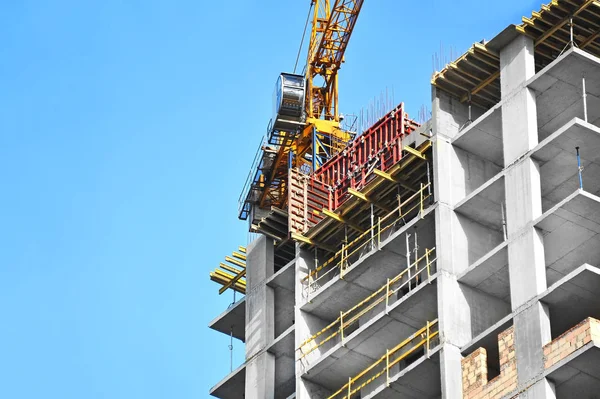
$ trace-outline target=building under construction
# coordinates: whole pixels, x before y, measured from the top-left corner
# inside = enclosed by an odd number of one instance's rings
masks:
[[[432,77],[432,119],[420,125],[412,120],[401,103],[364,131],[356,131],[337,111],[338,70],[363,1],[314,1],[305,74],[282,74],[278,83],[275,114],[260,147],[240,201],[240,218],[246,220],[256,239],[232,253],[210,276],[226,290],[234,290],[244,296],[212,321],[209,327],[245,342],[245,362],[210,389],[210,395],[221,399],[406,398],[558,398],[600,398],[600,236],[600,30],[600,0],[554,0],[486,42],[479,42]]]

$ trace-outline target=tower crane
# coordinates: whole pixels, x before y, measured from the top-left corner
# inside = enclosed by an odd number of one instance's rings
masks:
[[[304,74],[280,73],[275,89],[275,114],[269,123],[266,136],[257,155],[255,162],[240,198],[239,218],[252,221],[258,219],[261,210],[269,210],[273,207],[285,209],[287,201],[288,171],[292,168],[298,168],[306,172],[312,172],[322,165],[325,161],[343,149],[353,137],[353,133],[343,130],[340,125],[342,118],[339,111],[338,94],[338,73],[344,60],[344,54],[363,4],[364,0],[311,0],[309,14],[312,18],[306,66]]]

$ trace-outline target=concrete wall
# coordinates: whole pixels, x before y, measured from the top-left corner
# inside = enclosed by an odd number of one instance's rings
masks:
[[[274,288],[274,338],[278,337],[290,327],[294,324],[295,317],[294,312],[295,297],[294,292],[281,287]]]
[[[469,108],[467,104],[461,103],[459,99],[451,95],[432,86],[432,127],[434,135],[442,134],[448,138],[453,138],[459,133],[460,129],[467,125],[469,118]],[[473,122],[486,111],[474,105],[471,107],[471,118]]]
[[[502,169],[493,163],[480,157],[457,147],[452,146],[453,154],[451,154],[452,182],[452,205],[456,204],[500,172]]]
[[[246,382],[245,392],[247,398],[274,398],[275,357],[266,351],[267,347],[271,344],[274,338],[274,290],[266,285],[266,280],[274,274],[273,250],[273,241],[261,235],[248,246],[247,251],[246,267],[247,271],[246,278],[247,283],[246,298]]]
[[[538,144],[537,110],[535,93],[523,84],[535,74],[534,62],[533,41],[525,36],[519,36],[500,51],[502,91],[502,121],[505,167],[513,166],[507,173],[505,178],[507,227],[509,240],[508,249],[509,269],[512,309],[517,310],[546,289],[545,264],[542,238],[530,223],[542,213],[540,173],[538,167],[531,159],[522,157]],[[538,302],[533,304],[514,318],[514,335],[519,389],[526,389],[529,381],[543,370],[541,355],[542,346],[550,340],[550,322],[547,308]],[[541,391],[539,398],[551,397]]]
[[[493,325],[504,317],[511,313],[511,308],[510,304],[476,289],[470,287],[459,283],[460,288],[464,296],[466,304],[465,309],[469,311],[470,321],[471,338],[475,337]]]
[[[479,259],[504,241],[504,236],[501,231],[495,230],[476,222],[461,214],[456,213],[454,217],[456,221],[453,225],[453,244],[455,252],[453,259],[457,270],[463,270],[467,268]]]
[[[303,250],[297,245],[296,253],[297,255],[295,266],[296,283],[295,292],[295,348],[300,348],[307,339],[323,328],[329,323],[301,310],[300,306],[307,301],[303,296],[303,290],[302,279],[307,276],[314,267],[314,253]],[[296,399],[308,399],[328,396],[329,392],[325,389],[302,378],[305,369],[310,363],[320,356],[321,352],[326,346],[315,350],[308,355],[303,357],[303,351],[295,351],[296,356],[295,360],[296,364],[295,370],[296,374]],[[305,349],[306,352],[314,344],[310,344]]]

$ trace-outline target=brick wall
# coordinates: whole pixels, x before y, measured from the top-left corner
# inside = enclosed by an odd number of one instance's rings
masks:
[[[588,343],[594,341],[596,345],[600,345],[600,321],[593,318],[587,318],[558,337],[543,348],[545,368],[549,368]]]
[[[517,375],[514,340],[514,331],[512,327],[498,335],[500,363],[500,375],[488,382],[487,377],[487,354],[485,348],[479,348],[462,360],[462,369],[463,399],[499,399],[514,391],[517,387]],[[543,347],[544,365],[546,369],[554,365],[587,344],[593,341],[596,346],[600,346],[600,321],[593,318],[587,318],[558,337]]]
[[[478,349],[462,360],[463,392],[464,399],[494,399],[501,398],[510,392],[514,391],[517,386],[517,376],[515,352],[514,339],[514,329],[511,327],[498,335],[499,352],[500,360],[500,374],[489,382],[487,378],[487,354],[484,348]]]

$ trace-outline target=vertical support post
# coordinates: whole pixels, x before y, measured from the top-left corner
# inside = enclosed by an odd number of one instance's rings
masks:
[[[341,257],[340,266],[340,279],[343,279],[344,269],[344,261],[345,247],[345,243],[342,243]]]
[[[582,78],[582,94],[583,100],[584,118],[585,122],[588,122],[587,102],[586,84],[585,75],[583,75]]]
[[[388,387],[390,386],[389,379],[389,371],[390,367],[389,362],[389,349],[386,349],[386,386]]]
[[[428,282],[430,283],[431,274],[430,269],[430,262],[429,257],[430,249],[426,249],[425,258],[426,258],[426,262],[427,274]]]
[[[473,123],[472,122],[472,95],[470,91],[468,94],[468,117],[467,124]]]
[[[377,245],[377,249],[380,250],[381,248],[381,217],[378,217],[378,222]]]
[[[349,377],[348,386],[348,392],[347,399],[350,399],[351,397],[351,387],[352,379],[353,378]]]
[[[423,195],[424,187],[423,183],[420,183],[420,209],[419,214],[420,212],[420,218],[423,219],[424,217],[423,202],[424,200]]]
[[[579,185],[580,190],[581,189],[583,189],[582,174],[581,157],[580,159],[579,147],[576,147],[577,160],[578,166]]]
[[[409,239],[410,235],[406,232],[406,243],[407,273],[407,280],[409,291],[411,290],[411,273],[410,268],[411,270],[410,251],[410,246]]]
[[[570,34],[570,40],[569,45],[572,47],[576,46],[575,45],[574,39],[573,24],[573,19],[572,16],[569,20]]]
[[[398,203],[398,208],[399,218],[402,218],[402,205],[401,198],[400,194],[397,195]]]
[[[431,182],[430,163],[428,159],[427,164],[427,179],[428,185],[427,183],[428,191],[429,203],[430,205],[433,204],[432,187]]]
[[[386,291],[386,301],[385,310],[385,314],[388,314],[389,299],[390,293],[390,280],[391,279],[387,278]]]
[[[418,285],[419,281],[418,275],[419,265],[419,256],[418,252],[419,248],[418,243],[418,235],[416,226],[415,225],[414,240],[414,259],[415,279],[415,287]]]
[[[503,200],[500,205],[501,209],[502,225],[503,229],[503,233],[504,241],[508,240],[507,239],[507,227],[506,222],[505,207],[505,203]]]
[[[230,343],[228,347],[229,347],[230,353],[230,372],[234,371],[233,370],[233,326],[231,326],[230,337]]]
[[[371,228],[370,227],[371,233],[370,232],[371,239],[371,249],[375,246],[374,233],[374,209],[373,210],[374,206],[371,202],[370,208],[370,212]]]
[[[340,311],[340,333],[342,346],[344,346],[344,330],[343,315],[343,311]]]
[[[427,358],[429,358],[430,342],[430,323],[431,322],[427,321],[426,330],[426,352]]]

